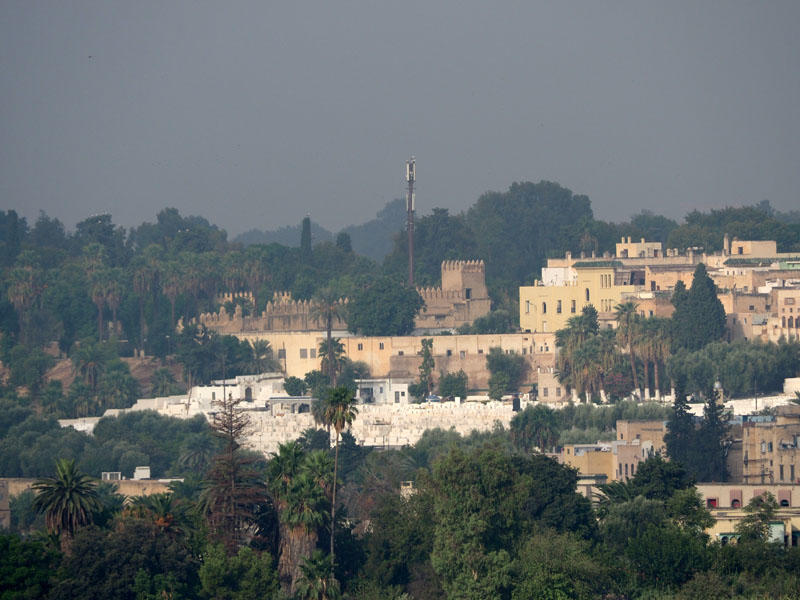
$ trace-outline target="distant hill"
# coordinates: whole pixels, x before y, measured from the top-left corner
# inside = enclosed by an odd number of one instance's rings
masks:
[[[392,252],[394,236],[399,232],[405,230],[407,217],[405,200],[401,199],[395,199],[384,206],[377,214],[376,218],[360,225],[352,225],[345,228],[341,231],[350,235],[353,250],[357,253],[368,257],[378,262],[382,262],[385,256]]]
[[[299,247],[300,245],[302,223],[292,226],[285,226],[275,230],[265,231],[254,229],[245,232],[237,236],[233,241],[245,245],[277,243],[289,247]],[[312,243],[318,243],[324,241],[333,241],[334,234],[313,221],[312,220],[311,225]]]
[[[405,200],[395,199],[384,206],[377,214],[375,218],[365,223],[346,227],[341,231],[350,235],[353,251],[381,263],[392,250],[394,236],[405,229],[406,219]],[[250,230],[239,235],[233,241],[244,245],[278,243],[290,247],[299,247],[301,232],[301,223],[295,226],[287,226],[271,231]],[[312,221],[311,225],[313,243],[333,240],[336,235]]]

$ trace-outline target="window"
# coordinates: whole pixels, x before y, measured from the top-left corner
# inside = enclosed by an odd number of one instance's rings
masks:
[[[558,387],[556,389],[556,396],[559,397],[561,396],[561,389],[562,388]]]
[[[782,482],[784,479],[784,466],[782,463],[779,467],[779,478]]]
[[[586,288],[585,291],[585,301],[588,302],[590,301],[590,292],[588,288]]]
[[[299,352],[300,358],[303,359],[307,358],[307,349],[303,348],[301,348]]]
[[[471,288],[465,288],[465,297],[467,300],[471,299]]]
[[[559,314],[563,313],[562,312],[562,301],[560,300],[557,301],[557,305],[556,312]]]
[[[718,505],[718,499],[716,498],[707,498],[707,508],[716,508]]]
[[[395,403],[399,403],[400,397],[400,393],[399,391],[395,391],[394,397],[394,401]]]
[[[357,349],[360,351],[364,350],[363,349],[363,343],[358,343],[357,345]]]
[[[212,392],[212,401],[215,401],[216,399],[216,393],[214,392]]]
[[[794,305],[795,303],[795,299],[791,297],[787,297],[786,299],[785,297],[784,304],[787,305]]]
[[[733,499],[731,502],[731,507],[734,508],[740,508],[741,506],[741,501],[738,499]]]
[[[398,356],[402,356],[404,355],[404,351],[400,350],[402,351],[398,351]]]
[[[478,354],[482,354],[484,353],[483,349],[478,349]]]
[[[466,355],[466,351],[462,350],[459,353],[460,358],[463,359],[464,359]]]
[[[452,356],[452,351],[451,349],[447,349],[446,352],[446,356]]]
[[[571,302],[570,312],[572,313],[576,313],[576,302],[577,301],[573,300]]]
[[[284,359],[285,361],[286,356],[286,352],[285,348],[280,348],[279,350],[278,348],[278,353],[277,355],[278,359]]]
[[[542,314],[546,314],[547,312],[547,306],[545,302],[543,302],[542,305]]]
[[[543,397],[548,397],[548,388],[544,387],[543,390]]]
[[[311,359],[316,358],[316,354],[317,350],[315,348],[311,348],[309,351],[309,355]]]
[[[384,344],[385,343],[381,342],[379,344],[379,350],[383,350],[384,348]]]
[[[525,310],[526,314],[529,314],[530,312],[530,301],[528,300],[526,300],[525,305]]]
[[[790,480],[793,482],[795,482],[795,465],[793,464],[791,465],[790,466]]]

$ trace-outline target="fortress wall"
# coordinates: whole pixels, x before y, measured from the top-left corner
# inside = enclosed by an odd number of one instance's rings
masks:
[[[454,402],[439,403],[383,405],[358,405],[359,413],[350,430],[359,444],[370,446],[402,446],[416,443],[421,437],[425,430],[439,428],[446,430],[454,430],[463,435],[467,435],[473,431],[491,431],[497,421],[506,428],[515,414],[510,403],[496,402],[474,402],[458,404]],[[282,417],[272,417],[267,412],[250,413],[252,420],[252,431],[247,440],[248,447],[266,453],[277,452],[278,445],[298,438],[305,429],[317,427],[310,414],[287,414]]]

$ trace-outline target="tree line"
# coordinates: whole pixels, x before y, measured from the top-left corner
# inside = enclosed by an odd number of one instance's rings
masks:
[[[581,314],[570,318],[566,327],[556,332],[556,341],[559,351],[557,368],[560,381],[588,400],[624,398],[632,393],[645,400],[674,390],[678,397],[693,395],[705,399],[715,397],[715,385],[721,384],[727,396],[737,397],[781,391],[784,379],[800,374],[800,343],[796,340],[780,340],[777,344],[742,340],[731,343],[726,341],[725,313],[716,293],[716,288],[701,262],[696,269],[689,290],[679,281],[671,298],[675,309],[671,318],[652,317],[646,318],[639,314],[635,301],[625,301],[615,307],[617,330],[600,329],[595,308],[586,306]]]
[[[525,410],[508,428],[464,437],[440,430],[426,432],[417,444],[396,450],[370,451],[354,444],[346,428],[357,417],[348,391],[333,387],[326,400],[322,425],[330,424],[333,437],[323,429],[309,430],[265,459],[246,451],[238,441],[248,426],[233,402],[221,404],[210,430],[217,442],[208,463],[171,486],[171,493],[128,499],[120,498],[108,484],[99,485],[70,460],[58,461],[54,475],[39,479],[24,508],[14,499],[15,532],[0,535],[0,590],[9,597],[76,598],[234,598],[359,599],[664,597],[669,598],[746,597],[790,597],[798,587],[799,549],[768,543],[769,522],[775,518],[777,503],[768,494],[753,501],[736,531],[738,544],[724,545],[703,533],[714,522],[694,486],[694,477],[676,460],[667,462],[657,455],[640,464],[631,480],[604,485],[592,501],[576,492],[577,473],[536,450],[548,447],[553,433],[529,427],[535,419],[558,430],[587,418],[609,419],[608,411],[642,411],[642,405],[594,408],[579,405],[563,416],[542,405]],[[411,481],[410,493],[400,494],[401,483]]]

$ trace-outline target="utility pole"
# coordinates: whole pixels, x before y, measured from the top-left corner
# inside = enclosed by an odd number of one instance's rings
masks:
[[[415,158],[412,156],[406,163],[406,176],[408,188],[407,193],[407,220],[408,242],[408,283],[410,287],[414,288],[414,221],[415,199],[414,191],[415,175]]]

